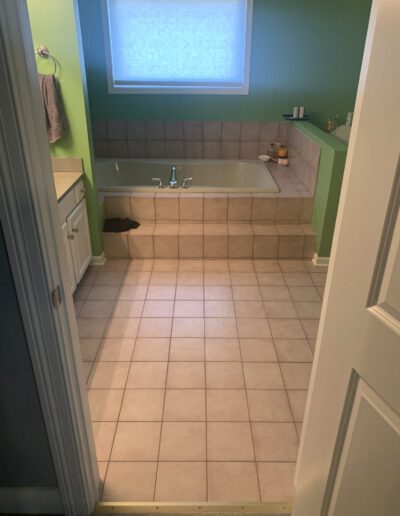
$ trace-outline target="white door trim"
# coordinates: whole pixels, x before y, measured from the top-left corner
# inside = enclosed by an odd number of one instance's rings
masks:
[[[71,293],[62,286],[67,274],[46,132],[45,127],[37,122],[43,118],[26,0],[2,0],[0,8],[0,74],[2,81],[0,92],[0,216],[10,261],[47,432],[64,513],[69,516],[90,514],[98,498],[99,480],[88,408],[81,373],[79,342]],[[51,291],[60,284],[63,302],[57,310],[52,306]]]

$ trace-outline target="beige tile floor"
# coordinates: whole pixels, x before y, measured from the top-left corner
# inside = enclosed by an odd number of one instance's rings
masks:
[[[278,261],[270,260],[109,260],[104,267],[90,268],[74,296],[100,473],[104,481],[103,501],[290,501],[293,496],[293,477],[326,274],[324,270],[314,268],[310,262],[295,260]]]

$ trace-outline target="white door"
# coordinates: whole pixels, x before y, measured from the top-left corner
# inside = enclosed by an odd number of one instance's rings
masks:
[[[306,421],[301,442],[296,477],[296,494],[293,516],[400,516],[400,232],[399,223],[400,187],[400,1],[374,0],[364,56],[334,241],[331,267],[329,271],[306,412]]]
[[[71,293],[73,293],[76,287],[74,268],[72,260],[71,249],[71,241],[70,237],[71,235],[68,229],[68,226],[66,222],[63,223],[61,227],[63,241],[65,252],[67,264],[68,274],[68,279],[67,277],[69,288],[70,286]]]
[[[82,200],[74,209],[67,219],[68,228],[73,238],[71,241],[72,256],[76,282],[79,283],[92,258],[87,213],[85,200]]]

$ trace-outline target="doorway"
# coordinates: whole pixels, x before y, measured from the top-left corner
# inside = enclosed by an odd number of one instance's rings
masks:
[[[208,306],[211,307],[214,316],[217,309],[223,311],[228,309],[228,304],[221,303],[231,301],[230,307],[234,310],[234,317],[218,317],[218,319],[222,320],[210,325],[209,328],[216,328],[218,332],[226,326],[223,321],[225,319],[235,319],[237,335],[240,341],[240,332],[242,331],[242,323],[237,321],[242,318],[238,317],[238,313],[245,313],[252,302],[258,302],[258,307],[262,306],[265,311],[265,317],[256,317],[255,319],[269,319],[267,310],[278,310],[277,303],[287,303],[286,308],[289,310],[289,303],[293,304],[298,317],[295,317],[293,312],[291,317],[270,317],[270,319],[304,319],[307,320],[307,316],[304,315],[310,308],[309,303],[320,303],[320,297],[314,301],[309,300],[298,300],[297,302],[293,297],[285,300],[266,299],[262,295],[263,290],[266,291],[263,287],[285,287],[290,293],[294,290],[289,287],[298,287],[303,288],[315,289],[318,292],[318,289],[316,287],[322,287],[324,273],[319,277],[313,275],[315,272],[309,269],[302,261],[301,263],[288,262],[286,264],[269,262],[261,264],[260,263],[241,263],[240,266],[235,261],[228,262],[220,267],[225,267],[225,270],[212,270],[213,265],[203,263],[194,265],[195,261],[190,261],[190,265],[187,265],[186,262],[171,263],[171,262],[162,264],[152,260],[151,264],[148,262],[139,263],[135,261],[136,265],[125,261],[106,266],[103,270],[91,270],[84,281],[87,284],[81,287],[86,287],[87,297],[81,292],[81,294],[78,292],[76,297],[76,309],[77,309],[78,325],[80,326],[82,339],[98,339],[103,337],[107,328],[107,331],[113,328],[113,323],[109,324],[109,321],[86,322],[88,319],[110,319],[110,317],[89,317],[88,314],[92,313],[104,315],[109,310],[117,310],[120,301],[127,301],[132,303],[122,304],[120,309],[135,310],[140,305],[134,305],[133,302],[141,301],[141,313],[140,316],[120,317],[121,319],[141,319],[140,321],[128,322],[126,321],[126,328],[129,328],[129,332],[135,333],[135,337],[126,337],[127,339],[137,339],[132,347],[132,343],[125,343],[125,348],[122,342],[119,341],[117,345],[114,341],[112,344],[116,344],[117,351],[112,346],[103,346],[104,342],[95,342],[90,343],[94,346],[91,350],[89,343],[83,343],[88,345],[84,346],[84,353],[88,352],[91,358],[95,358],[89,362],[93,362],[90,367],[90,371],[87,371],[88,374],[89,385],[92,389],[93,381],[97,381],[96,378],[106,377],[108,382],[111,379],[111,375],[97,373],[102,369],[107,369],[109,366],[97,365],[102,363],[120,362],[115,360],[95,360],[97,356],[102,357],[103,350],[105,353],[109,352],[124,353],[128,349],[128,354],[131,353],[130,358],[134,360],[128,360],[121,362],[129,362],[129,370],[125,376],[125,382],[129,382],[130,370],[136,362],[153,363],[168,362],[165,367],[166,391],[168,391],[168,378],[171,378],[170,390],[181,390],[185,392],[201,390],[200,383],[193,387],[182,386],[182,384],[174,385],[174,381],[193,381],[200,376],[194,371],[199,368],[192,368],[192,361],[194,363],[198,362],[196,360],[188,360],[188,359],[181,361],[190,365],[177,372],[182,374],[170,374],[170,368],[173,373],[175,368],[175,373],[178,368],[174,365],[180,361],[171,360],[171,351],[174,351],[175,354],[177,348],[181,352],[187,352],[185,345],[182,346],[182,342],[177,346],[173,346],[173,339],[201,339],[202,337],[198,335],[195,336],[186,336],[179,334],[181,325],[184,329],[187,323],[183,322],[176,325],[178,334],[174,334],[174,323],[172,320],[164,325],[150,322],[147,324],[145,321],[142,325],[142,319],[155,319],[155,320],[172,319],[175,318],[175,308],[178,308],[180,305],[179,301],[188,301],[185,303],[185,314],[189,313],[190,310],[189,305],[196,310],[196,316],[201,305],[203,305],[203,317],[180,317],[176,316],[177,319],[203,319],[202,327],[204,332],[204,339],[235,339],[234,336],[214,336],[207,337],[207,301],[217,302]],[[298,415],[302,411],[298,410],[302,403],[301,396],[294,397],[295,403],[290,400],[290,391],[304,390],[304,383],[286,385],[285,377],[289,380],[291,375],[293,377],[296,376],[296,381],[298,381],[299,376],[293,374],[293,369],[299,369],[297,366],[295,368],[289,368],[292,369],[292,375],[288,373],[288,367],[284,364],[295,363],[296,364],[299,362],[304,363],[301,360],[289,362],[279,359],[280,355],[282,357],[282,349],[288,352],[288,349],[284,347],[280,349],[280,346],[275,345],[270,351],[275,351],[278,360],[269,362],[268,360],[260,361],[255,360],[246,361],[242,359],[244,355],[255,349],[246,343],[242,346],[242,343],[240,342],[238,348],[228,344],[225,349],[223,345],[218,352],[222,353],[222,356],[226,357],[225,352],[234,353],[235,348],[240,353],[241,360],[218,360],[218,359],[207,361],[207,342],[205,341],[203,345],[204,358],[206,359],[199,362],[204,362],[203,370],[205,370],[204,378],[206,383],[208,362],[214,364],[214,362],[218,365],[210,367],[218,372],[215,375],[218,381],[224,378],[226,371],[222,371],[220,362],[240,363],[242,368],[242,377],[246,381],[246,370],[251,369],[246,364],[255,362],[258,366],[253,368],[255,372],[259,366],[257,364],[273,363],[279,366],[283,381],[285,382],[283,385],[286,388],[278,389],[264,389],[255,387],[254,389],[243,389],[245,391],[249,421],[251,420],[251,411],[249,401],[252,395],[249,396],[248,391],[255,390],[266,390],[267,391],[281,390],[287,392],[288,398],[285,400],[288,401],[288,407],[292,414],[292,421],[274,421],[274,424],[289,424],[294,427],[296,432],[301,431],[300,425],[295,425],[295,423],[301,423],[300,417],[295,416],[295,411]],[[131,421],[131,420],[120,420],[110,421],[107,419],[105,421],[95,421],[95,423],[111,423],[114,426],[116,432],[114,437],[111,440],[109,436],[99,440],[103,442],[104,448],[109,448],[111,454],[108,457],[112,458],[112,446],[109,446],[109,441],[112,441],[112,445],[116,443],[115,441],[118,433],[117,426],[119,423],[137,424],[137,423],[154,425],[154,423],[158,424],[160,428],[161,436],[158,442],[158,453],[161,453],[163,440],[162,427],[165,422],[166,426],[169,426],[170,424],[193,423],[207,427],[210,422],[210,435],[215,436],[216,433],[212,427],[216,428],[216,425],[240,424],[243,429],[244,425],[250,425],[251,428],[254,424],[246,422],[241,419],[238,421],[230,421],[231,420],[216,421],[207,419],[209,410],[207,409],[215,402],[215,397],[218,398],[220,394],[219,392],[210,396],[211,402],[208,403],[208,393],[204,393],[204,411],[203,412],[206,421],[196,419],[195,421],[177,421],[175,420],[164,419],[164,414],[169,405],[173,407],[170,410],[181,409],[185,405],[185,397],[187,396],[191,398],[188,403],[188,412],[185,413],[188,414],[196,405],[191,397],[194,393],[190,392],[188,395],[181,393],[176,395],[178,397],[169,404],[167,403],[169,396],[167,396],[167,392],[161,393],[161,398],[164,397],[161,421]],[[155,387],[142,386],[133,387],[129,383],[125,383],[123,387],[120,383],[115,389],[110,390],[125,391],[121,393],[119,392],[117,397],[115,393],[108,393],[104,396],[110,399],[114,396],[117,398],[121,398],[121,403],[118,411],[115,408],[115,405],[112,401],[108,408],[107,403],[104,403],[104,399],[101,399],[104,393],[96,393],[92,396],[94,399],[92,412],[96,411],[96,404],[98,409],[100,407],[100,412],[102,407],[112,412],[122,413],[125,396],[128,398],[130,395],[126,393],[130,390],[150,390],[153,391],[163,389],[159,386]],[[300,328],[298,324],[288,324],[287,322],[269,326],[272,338],[274,333],[273,326],[275,325],[276,340],[313,340],[313,327],[315,332],[316,323],[306,323],[305,325],[300,322],[301,328],[305,334],[305,337],[296,333],[295,327]],[[136,346],[138,339],[169,339],[169,344],[164,347],[158,342],[154,345],[154,348],[150,350],[153,360],[143,360],[143,354],[141,360],[135,360],[135,352],[138,349],[141,354],[144,351],[141,349],[140,342],[138,348]],[[124,285],[127,286],[126,280],[131,273],[137,282],[128,286],[134,287],[133,290],[136,290],[138,287],[145,286],[146,294],[144,294],[141,297],[145,296],[143,299],[121,299],[119,295]],[[88,299],[92,291],[95,292],[98,290],[96,287],[118,286],[116,297],[114,299]],[[203,299],[182,299],[178,296],[178,287],[202,287],[203,290]],[[174,296],[173,299],[153,299],[152,296],[148,297],[148,293],[153,285],[154,287],[174,287]],[[216,290],[225,291],[220,287],[227,287],[231,289],[232,299],[206,299],[206,287],[214,287]],[[261,299],[239,299],[238,297],[235,299],[234,292],[240,290],[234,287],[256,287],[254,290],[261,292]],[[246,332],[248,331],[250,334],[242,333],[243,340],[266,340],[271,338],[265,334],[261,337],[261,333],[256,336],[251,332],[254,331],[254,325],[251,322],[246,324]],[[224,393],[227,397],[223,397],[224,408],[236,409],[236,406],[241,404],[238,402],[237,396],[233,395],[229,397],[228,393]],[[179,280],[179,278],[195,277],[196,273],[202,273],[202,284],[186,284],[181,282],[184,280]],[[151,316],[152,308],[155,305],[149,301],[160,301],[160,303],[157,303],[157,309],[164,307],[167,315],[161,315]],[[157,461],[153,461],[143,459],[137,462],[146,463],[157,462],[157,479],[154,474],[153,492],[157,492],[158,469],[160,468],[159,454]],[[280,285],[264,284],[265,279],[260,280],[260,277],[266,278],[261,275],[270,275],[268,281],[272,281],[272,278],[283,278],[282,280],[285,283]],[[102,305],[104,311],[91,311],[96,305],[90,305],[90,302],[96,303],[111,301],[112,303]],[[121,327],[119,324],[115,323],[116,334],[114,336],[106,335],[105,339],[114,339],[117,340],[125,337],[118,337],[117,335]],[[99,331],[98,328],[103,328],[102,336],[101,337],[91,335],[91,330],[95,324],[96,327],[96,332]],[[164,462],[213,462],[214,461],[172,460],[171,457]],[[160,412],[160,403],[155,401],[154,404],[144,404],[155,411],[158,408],[158,411]],[[240,390],[238,387],[229,388],[214,388],[215,386],[212,383],[209,390]],[[168,347],[168,360],[160,361],[158,353],[164,353],[163,357],[165,358],[165,349]],[[224,460],[220,462],[251,463],[254,462],[249,460]],[[255,452],[257,456],[257,447],[252,429],[250,430],[253,444],[253,452]],[[251,383],[256,384],[258,375],[257,374],[247,375]],[[293,332],[290,337],[284,334],[279,333],[284,325],[286,332],[290,328]],[[157,282],[167,277],[170,279],[167,281],[172,282],[172,278],[174,278],[172,286],[171,284],[159,284]],[[270,421],[256,420],[254,425],[260,425],[270,424]],[[119,460],[111,461],[110,462],[124,462],[124,463],[134,462],[121,458]],[[211,282],[209,284],[205,278],[213,277],[218,284]],[[293,282],[294,278],[297,278],[295,281],[306,282],[306,284],[294,284],[290,285],[290,282]],[[104,284],[107,280],[105,278],[113,278],[113,284]],[[156,375],[152,375],[158,379],[163,376],[158,370]],[[208,450],[208,427],[205,433],[207,441],[206,450]],[[140,404],[140,399],[135,398],[133,404]],[[174,473],[173,469],[167,470],[167,476]],[[155,331],[158,333],[158,329],[163,335],[153,335],[152,332]],[[274,306],[270,305],[267,309],[267,303],[274,301]],[[151,432],[150,431],[146,434],[146,438],[150,438]],[[192,438],[195,433],[192,428],[190,437]],[[124,425],[121,425],[120,434],[122,435],[124,430],[122,428]],[[314,316],[310,319],[315,321],[319,318]],[[227,374],[226,377],[234,377],[233,374]],[[175,439],[177,432],[171,432]],[[182,476],[185,476],[185,473],[190,470],[184,470],[184,473],[181,473]],[[191,305],[195,301],[201,301],[195,305]],[[256,310],[256,304],[251,304],[251,306]],[[243,317],[243,319],[253,319],[253,317]],[[123,479],[124,474],[123,471],[119,473]],[[195,268],[196,270],[188,270],[187,267]],[[259,483],[260,476],[258,472],[257,482]],[[167,276],[162,276],[161,273],[168,273]],[[245,303],[236,303],[236,301],[245,301]],[[223,446],[217,449],[217,452],[223,449]],[[140,375],[135,375],[135,380],[140,377]],[[100,457],[107,458],[107,453]],[[169,268],[169,270],[162,270],[163,267]],[[244,280],[244,276],[239,275],[246,275],[248,279]],[[161,303],[161,301],[172,302],[172,303]],[[143,394],[143,396],[149,396],[150,393]],[[158,278],[153,283],[152,278]],[[118,375],[112,375],[112,378],[116,378]],[[293,461],[283,461],[285,464]],[[202,384],[204,387],[207,387],[207,383]],[[217,319],[217,317],[210,317],[210,319]],[[295,405],[297,401],[297,411],[296,412]],[[93,351],[98,346],[96,350],[95,356]],[[149,312],[145,312],[147,302],[147,309]],[[309,361],[304,361],[307,364],[311,363]],[[190,275],[184,275],[184,273],[190,273]],[[303,304],[302,306],[300,303],[308,303],[307,305]],[[311,313],[315,314],[316,312],[311,310]],[[79,320],[85,320],[85,322],[79,322]],[[102,386],[97,390],[103,390]],[[146,353],[149,352],[149,349],[145,350]],[[295,385],[300,386],[298,390]],[[230,434],[225,432],[224,436]],[[100,305],[97,305],[97,309],[100,308]],[[143,278],[147,278],[147,281],[143,280]],[[283,305],[278,308],[283,309]],[[169,332],[169,336],[164,335]],[[104,390],[108,390],[107,385]],[[103,419],[103,415],[98,418]],[[128,433],[130,433],[131,429],[128,429]],[[306,330],[308,327],[309,335]],[[271,276],[276,273],[277,276]],[[114,366],[120,369],[120,366]],[[264,409],[266,405],[262,404]],[[100,462],[109,462],[106,460]],[[110,465],[107,466],[107,472]],[[272,270],[268,270],[269,266]],[[240,312],[240,310],[244,310],[244,312]],[[206,467],[206,471],[208,471],[208,467]],[[167,491],[171,489],[167,487]],[[211,274],[216,274],[212,277]],[[237,284],[236,281],[241,281]],[[266,350],[263,348],[263,353]],[[129,411],[129,406],[126,410]],[[239,436],[239,439],[244,437]],[[157,448],[157,445],[152,447]],[[89,401],[90,401],[90,394],[89,394]],[[118,399],[116,405],[118,406]],[[208,489],[208,482],[206,484]],[[285,267],[289,267],[285,270]],[[290,270],[290,267],[294,267]],[[224,277],[224,280],[220,279]],[[197,280],[200,283],[200,279]],[[296,303],[299,303],[298,307]],[[86,318],[83,315],[86,314]],[[150,331],[150,334],[146,332]],[[286,376],[284,371],[286,370]],[[115,355],[110,356],[115,357]],[[116,456],[118,458],[118,453]],[[257,346],[255,348],[257,350]]]

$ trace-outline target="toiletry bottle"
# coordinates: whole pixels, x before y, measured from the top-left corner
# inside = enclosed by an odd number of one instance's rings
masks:
[[[304,106],[301,106],[299,109],[299,117],[300,119],[304,118],[304,114],[305,110]]]
[[[281,158],[287,158],[288,156],[288,150],[286,145],[283,144],[282,143],[278,149],[277,154],[278,159]]]
[[[292,115],[294,119],[297,119],[299,116],[299,106],[298,108],[297,106],[293,108],[293,115]]]
[[[331,133],[333,125],[332,119],[329,117],[326,122],[325,121],[324,128],[325,132],[330,133]]]
[[[274,143],[271,143],[269,148],[267,152],[267,155],[271,157],[271,158],[275,158],[275,152],[276,154],[275,147]]]
[[[346,126],[351,126],[352,124],[353,112],[348,112],[346,120]]]

